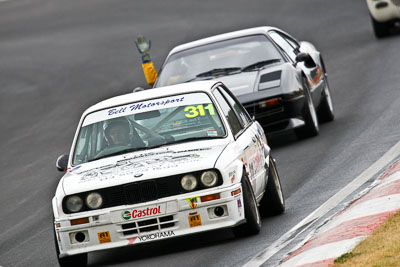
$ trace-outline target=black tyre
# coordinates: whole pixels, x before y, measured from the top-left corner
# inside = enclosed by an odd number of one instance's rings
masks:
[[[233,228],[232,229],[235,236],[240,237],[250,235],[254,235],[259,233],[261,228],[261,223],[260,214],[258,209],[256,200],[250,182],[247,177],[243,176],[242,179],[242,190],[246,223],[240,225]]]
[[[298,138],[305,138],[310,137],[317,136],[319,132],[319,124],[317,115],[315,107],[313,103],[310,91],[307,82],[307,80],[303,77],[304,100],[303,117],[305,121],[305,125],[303,127],[295,129],[295,133]]]
[[[81,267],[82,266],[87,266],[87,260],[88,256],[87,253],[83,253],[85,254],[80,254],[66,257],[62,258],[58,258],[59,263],[61,267],[65,267],[69,266],[73,267],[77,266]]]
[[[326,71],[324,67],[323,67],[322,71],[323,71],[324,78],[324,82],[325,84],[322,99],[319,108],[318,112],[318,116],[319,122],[328,122],[333,121],[335,116],[334,115],[333,104],[332,100]]]
[[[382,23],[377,21],[371,16],[370,15],[371,19],[373,28],[375,36],[378,38],[382,38],[388,36],[390,33],[389,24],[387,23]]]
[[[267,216],[274,215],[282,214],[285,210],[285,201],[281,185],[279,176],[274,159],[273,159],[271,155],[270,159],[268,173],[268,179],[266,191],[260,203],[260,212],[263,217]]]
[[[70,256],[61,258],[59,256],[60,253],[57,239],[54,228],[54,225],[53,227],[54,237],[56,252],[57,258],[60,266],[63,267],[69,267],[67,266],[76,267],[87,266],[88,256],[88,254],[87,253]]]

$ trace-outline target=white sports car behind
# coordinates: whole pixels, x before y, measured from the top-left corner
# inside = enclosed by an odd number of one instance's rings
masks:
[[[384,37],[390,34],[390,29],[399,24],[400,22],[400,0],[367,0],[367,3],[370,14],[373,27],[375,35],[379,38]]]
[[[52,201],[57,255],[61,266],[87,265],[87,252],[134,245],[222,228],[232,228],[235,235],[258,234],[261,226],[260,214],[279,214],[284,212],[285,204],[278,173],[262,128],[256,121],[252,120],[244,108],[226,87],[220,82],[207,81],[189,83],[123,95],[103,101],[87,109],[81,117],[69,155],[60,156],[57,161],[57,169],[66,172],[60,181]]]

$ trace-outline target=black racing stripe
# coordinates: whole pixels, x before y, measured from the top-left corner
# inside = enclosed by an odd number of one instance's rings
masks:
[[[262,75],[260,79],[260,83],[268,82],[271,81],[278,80],[282,77],[281,76],[282,71],[280,70],[278,71],[277,71]]]

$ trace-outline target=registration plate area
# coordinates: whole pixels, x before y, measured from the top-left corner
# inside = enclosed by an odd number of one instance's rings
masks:
[[[141,206],[137,206],[133,208],[127,208],[116,211],[112,211],[110,214],[112,223],[117,223],[117,224],[138,220],[143,220],[164,215],[167,213],[167,203],[161,203],[159,204],[145,205]]]

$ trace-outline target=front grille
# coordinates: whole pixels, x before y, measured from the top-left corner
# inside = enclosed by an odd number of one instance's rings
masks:
[[[120,231],[123,235],[128,236],[133,235],[160,230],[160,231],[165,229],[174,227],[177,220],[174,220],[174,219],[173,215],[170,215],[166,216],[160,217],[144,220],[127,223],[121,225],[122,230]]]
[[[124,186],[124,190],[127,200],[127,204],[132,204],[149,201],[157,199],[158,197],[157,185],[155,181],[148,181],[150,182],[145,182],[132,184]]]
[[[399,6],[400,6],[400,0],[391,0],[394,5]]]
[[[251,116],[255,116],[256,120],[258,118],[267,117],[277,113],[285,112],[283,106],[281,102],[277,105],[272,106],[268,107],[260,107],[259,102],[262,102],[260,101],[252,103],[244,103],[243,105],[250,115]]]
[[[103,207],[112,207],[122,205],[132,204],[136,204],[156,200],[165,197],[180,194],[180,185],[178,176],[174,176],[170,177],[162,178],[140,182],[132,183],[120,186],[117,186],[100,190],[98,191],[105,197],[105,202]]]

